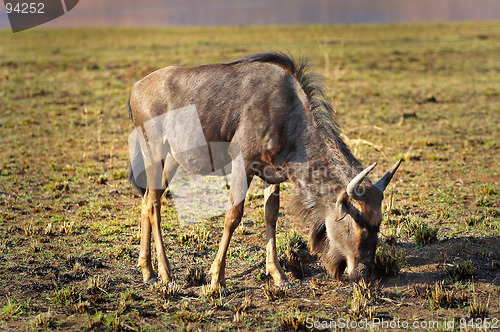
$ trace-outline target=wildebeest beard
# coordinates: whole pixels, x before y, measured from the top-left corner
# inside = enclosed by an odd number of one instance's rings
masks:
[[[344,272],[347,266],[346,258],[337,250],[331,250],[326,253],[324,260],[325,262],[325,267],[331,276],[336,279],[341,279]]]

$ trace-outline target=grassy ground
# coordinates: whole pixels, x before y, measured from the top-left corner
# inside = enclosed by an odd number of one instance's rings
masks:
[[[500,127],[500,23],[475,23],[344,26],[55,30],[36,29],[16,34],[0,30],[0,330],[46,329],[77,330],[235,329],[248,330],[307,328],[316,320],[318,328],[333,327],[332,322],[376,317],[387,322],[432,322],[452,322],[459,328],[472,317],[500,318],[500,205],[499,201]],[[292,256],[299,253],[308,228],[307,222],[295,219],[289,214],[291,189],[286,188],[278,225],[280,253],[294,287],[287,290],[272,289],[264,272],[265,251],[262,194],[257,185],[248,201],[243,224],[234,236],[228,257],[229,296],[222,298],[200,286],[214,258],[221,233],[222,215],[188,226],[179,225],[171,199],[164,200],[163,223],[168,253],[181,288],[168,292],[159,285],[144,286],[136,261],[138,256],[139,201],[125,179],[128,160],[127,136],[133,129],[125,109],[131,84],[153,70],[168,65],[191,65],[230,60],[251,52],[273,50],[309,58],[315,71],[325,76],[326,93],[338,110],[337,119],[353,152],[366,166],[377,160],[381,166],[372,174],[375,179],[399,158],[405,160],[389,190],[380,241],[384,246],[378,257],[396,257],[397,264],[406,262],[396,276],[386,276],[371,286],[332,281],[315,258],[299,254],[299,273],[294,267]]]

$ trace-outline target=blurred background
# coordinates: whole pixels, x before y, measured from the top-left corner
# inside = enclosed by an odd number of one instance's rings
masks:
[[[64,16],[45,24],[44,27],[83,27],[88,26],[97,27],[120,26],[198,26],[296,24],[338,24],[363,23],[465,21],[500,20],[500,0],[329,0],[171,0],[148,0],[144,1],[128,0],[84,0]],[[0,27],[9,28],[9,22],[3,6],[0,12]]]

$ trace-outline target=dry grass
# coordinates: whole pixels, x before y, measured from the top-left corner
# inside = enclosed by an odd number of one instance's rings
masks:
[[[41,313],[37,315],[31,319],[29,325],[33,328],[37,329],[39,328],[43,328],[47,329],[53,327],[55,323],[55,320],[52,313],[50,309],[47,312]]]
[[[429,299],[431,308],[435,310],[439,309],[443,307],[449,307],[453,305],[455,300],[454,299],[454,289],[446,290],[444,287],[444,283],[442,280],[441,282],[437,281],[434,286],[434,289],[430,290]]]
[[[362,279],[359,283],[354,283],[349,301],[349,308],[348,312],[354,319],[358,319],[365,318],[369,320],[373,320],[376,316],[376,310],[374,306],[369,304],[374,301],[374,295],[370,284],[368,284]]]
[[[478,301],[476,294],[475,296],[474,294],[472,302],[470,304],[469,310],[469,314],[470,318],[483,318],[488,317],[489,311],[488,312],[489,300],[486,305]]]
[[[286,289],[282,287],[277,287],[271,282],[267,282],[269,283],[265,283],[262,287],[262,291],[265,297],[269,302],[273,302],[285,296],[286,294]]]
[[[189,267],[186,273],[185,278],[187,285],[192,285],[190,286],[197,285],[202,285],[207,283],[207,277],[202,267],[198,266],[192,266],[190,267]]]
[[[475,285],[473,282],[472,297],[472,301],[470,302],[469,311],[469,317],[472,318],[483,318],[488,317],[489,313],[488,307],[490,302],[491,294],[489,294],[487,303],[485,304],[484,304],[478,299],[478,295],[475,289]]]
[[[161,284],[157,283],[159,287],[159,293],[164,300],[166,300],[169,298],[176,297],[182,294],[182,286],[175,282],[173,282],[169,284]]]
[[[290,312],[292,313],[287,313],[282,316],[280,324],[283,330],[286,331],[313,331],[313,329],[308,327],[306,323],[306,318],[307,320],[308,315],[304,313]]]

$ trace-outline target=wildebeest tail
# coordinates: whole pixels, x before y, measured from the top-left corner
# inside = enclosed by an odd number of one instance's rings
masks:
[[[128,114],[129,112],[129,117],[132,121],[133,119],[132,112],[130,102],[130,97],[127,104]]]
[[[144,163],[143,157],[141,152],[140,147],[138,142],[136,142],[135,152],[131,160],[128,176],[129,181],[133,188],[139,195],[144,196],[146,189],[146,185],[147,181]]]
[[[130,166],[128,176],[129,181],[133,188],[139,195],[144,196],[146,191],[147,177],[146,178],[145,166],[143,157],[138,140],[136,136],[135,141],[134,149],[130,156]],[[130,98],[128,104],[128,110],[130,118],[133,120],[132,113],[130,105]],[[131,144],[131,142],[128,143]]]

